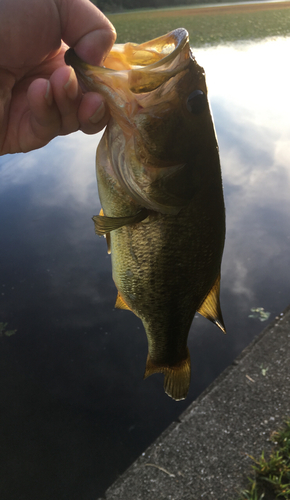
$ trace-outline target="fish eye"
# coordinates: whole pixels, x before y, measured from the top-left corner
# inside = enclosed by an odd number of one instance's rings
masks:
[[[207,98],[203,91],[199,90],[194,90],[188,97],[186,105],[189,112],[193,113],[194,114],[198,114],[202,112],[207,106]]]

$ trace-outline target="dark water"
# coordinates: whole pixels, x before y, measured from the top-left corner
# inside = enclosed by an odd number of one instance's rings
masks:
[[[228,332],[226,337],[213,325],[200,316],[194,319],[189,338],[193,372],[190,393],[185,402],[174,402],[163,393],[162,376],[156,375],[142,381],[147,353],[147,343],[141,322],[132,313],[114,309],[116,291],[111,278],[111,266],[104,239],[95,236],[91,217],[100,211],[94,168],[94,156],[97,139],[79,134],[57,139],[45,148],[30,154],[8,156],[0,158],[0,323],[7,323],[6,330],[17,330],[14,335],[0,337],[0,458],[0,500],[60,500],[95,500],[130,464],[217,376],[268,323],[250,317],[252,308],[264,308],[272,321],[290,302],[289,266],[290,260],[290,109],[288,61],[290,38],[252,44],[248,43],[196,51],[197,61],[206,67],[213,111],[220,144],[227,215],[227,237],[222,269],[222,309]]]

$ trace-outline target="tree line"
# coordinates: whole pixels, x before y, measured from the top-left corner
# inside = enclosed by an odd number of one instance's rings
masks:
[[[124,10],[143,8],[156,8],[185,5],[191,5],[205,3],[213,3],[213,1],[216,3],[222,2],[224,0],[90,0],[102,11],[105,12],[120,12]]]

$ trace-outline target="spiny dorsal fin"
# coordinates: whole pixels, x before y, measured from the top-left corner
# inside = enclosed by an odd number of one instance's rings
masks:
[[[187,347],[187,358],[177,365],[172,367],[166,366],[161,366],[154,363],[151,359],[149,353],[147,358],[146,367],[144,377],[144,379],[151,375],[155,373],[164,373],[164,389],[166,394],[172,398],[177,401],[185,399],[188,393],[190,382],[191,369],[190,364],[190,355]]]
[[[208,319],[214,323],[225,333],[226,333],[221,311],[220,304],[219,296],[220,292],[220,274],[219,274],[212,288],[206,297],[204,301],[197,311],[203,316]]]
[[[148,209],[144,208],[133,216],[119,217],[108,217],[103,215],[93,216],[93,220],[95,224],[95,232],[100,236],[110,232],[119,228],[126,225],[129,225],[140,222],[145,219],[148,215]]]
[[[117,300],[116,298],[115,308],[123,309],[125,310],[129,310],[131,311],[130,307],[129,307],[121,296],[119,292],[118,291]]]

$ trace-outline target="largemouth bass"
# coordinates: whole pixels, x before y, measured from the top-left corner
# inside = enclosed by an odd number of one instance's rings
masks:
[[[156,372],[164,373],[164,391],[175,400],[185,399],[190,383],[190,357],[187,345],[188,334],[196,310],[225,332],[219,301],[220,271],[225,235],[225,214],[218,146],[208,101],[204,70],[197,63],[190,49],[187,30],[177,29],[166,35],[140,45],[129,43],[115,45],[104,62],[104,67],[94,67],[84,63],[71,48],[66,52],[66,62],[74,68],[81,85],[104,96],[111,113],[111,118],[97,150],[97,180],[102,209],[100,215],[94,217],[96,232],[107,236],[108,250],[112,256],[112,275],[118,291],[116,307],[132,310],[142,321],[148,338],[148,354],[144,378]]]

